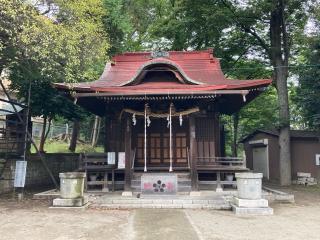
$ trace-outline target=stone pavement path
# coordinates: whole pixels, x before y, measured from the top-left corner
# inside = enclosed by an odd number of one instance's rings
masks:
[[[183,210],[169,209],[137,209],[131,214],[133,214],[129,224],[132,225],[133,234],[131,239],[136,240],[159,240],[157,239],[174,240],[178,239],[185,240],[195,240],[199,239],[195,230],[188,219],[188,217]]]

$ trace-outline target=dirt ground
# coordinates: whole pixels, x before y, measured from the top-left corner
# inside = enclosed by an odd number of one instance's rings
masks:
[[[18,202],[9,195],[0,195],[0,239],[9,240],[13,239],[50,240],[125,239],[167,239],[181,239],[185,240],[194,239],[229,239],[239,240],[250,239],[257,239],[261,240],[270,239],[301,239],[305,240],[312,239],[320,239],[320,187],[305,187],[300,186],[283,189],[294,194],[296,199],[296,204],[272,204],[274,215],[270,216],[237,217],[232,212],[226,211],[202,210],[173,210],[149,209],[127,210],[98,210],[94,209],[76,210],[49,209],[50,201],[31,200],[29,196],[23,202]]]

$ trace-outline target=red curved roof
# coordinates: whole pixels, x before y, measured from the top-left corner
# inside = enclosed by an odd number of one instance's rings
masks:
[[[234,80],[226,79],[221,69],[219,60],[213,56],[212,50],[206,50],[202,51],[173,51],[161,53],[157,56],[150,52],[142,52],[126,53],[116,56],[112,59],[112,63],[107,64],[104,71],[99,80],[93,82],[73,84],[72,88],[77,91],[96,92],[132,92],[133,94],[137,91],[144,91],[147,93],[154,93],[166,91],[172,93],[185,91],[186,93],[190,92],[218,90],[224,90],[249,89],[267,86],[271,83],[271,79],[243,80]],[[146,72],[159,65],[166,66],[172,70],[180,74],[185,83],[175,82],[142,82],[137,84],[135,81]],[[56,84],[56,88],[70,89],[72,86],[65,84]]]

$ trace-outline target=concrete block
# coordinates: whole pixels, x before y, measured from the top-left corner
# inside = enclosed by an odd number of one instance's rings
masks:
[[[135,209],[140,208],[143,206],[140,204],[119,204],[118,207],[120,209]]]
[[[290,194],[287,194],[283,195],[275,195],[274,198],[275,201],[278,201],[286,203],[293,203],[295,202],[294,195]]]
[[[169,209],[182,209],[183,207],[183,205],[181,204],[165,204],[160,208]]]
[[[299,172],[297,172],[297,177],[308,177],[306,178],[311,177],[311,173]]]
[[[97,208],[108,209],[132,209],[141,208],[141,204],[99,204]]]
[[[152,202],[154,204],[166,204],[164,205],[168,204],[172,204],[173,202],[173,200],[171,199],[153,199]]]
[[[222,199],[217,199],[215,200],[207,200],[208,202],[208,204],[224,204],[226,201]]]
[[[93,206],[92,204],[90,207],[106,209],[119,209],[119,204],[105,203],[107,204],[98,204]]]
[[[232,208],[233,212],[237,215],[273,215],[273,209],[269,207],[259,208],[251,208],[239,207],[232,204]]]
[[[195,199],[191,201],[193,202],[191,203],[196,204],[209,204],[209,200],[199,199]]]
[[[123,193],[122,191],[122,196],[127,197],[132,197],[133,195],[131,191],[124,191]]]
[[[258,199],[254,200],[248,199],[241,199],[237,197],[233,197],[232,201],[234,205],[235,205],[239,207],[255,208],[264,207],[268,207],[268,200],[264,199]]]
[[[225,204],[204,204],[202,205],[202,209],[220,210],[231,210],[231,205],[229,204],[223,203]]]
[[[163,204],[142,204],[141,207],[144,208],[153,208],[151,209],[156,208],[163,208]]]
[[[150,199],[139,199],[135,198],[137,199],[113,199],[112,202],[114,204],[145,204],[152,203],[154,202]]]
[[[195,197],[201,196],[201,192],[199,191],[191,191],[189,195],[192,196],[197,196]]]
[[[87,203],[88,201],[89,200],[85,197],[80,197],[82,198],[69,199],[57,198],[53,200],[53,207],[81,207]]]
[[[202,209],[203,205],[204,204],[189,204],[185,203],[187,204],[182,204],[182,208],[187,209]]]
[[[192,204],[192,200],[186,199],[173,199],[173,204]]]

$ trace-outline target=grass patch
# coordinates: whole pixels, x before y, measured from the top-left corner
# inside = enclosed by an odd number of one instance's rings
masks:
[[[315,193],[320,193],[320,184],[316,184],[318,185],[307,186],[301,185],[292,185],[291,189],[292,187],[295,190],[308,192]]]
[[[44,150],[47,153],[71,153],[68,148],[69,148],[69,143],[62,141],[48,141],[45,143]],[[85,152],[104,152],[104,150],[103,146],[92,147],[90,144],[79,144],[78,142],[76,149],[76,153]],[[35,153],[36,152],[34,147],[32,145],[31,149],[31,153]],[[36,144],[39,145],[39,141],[36,141]]]

